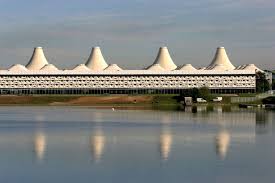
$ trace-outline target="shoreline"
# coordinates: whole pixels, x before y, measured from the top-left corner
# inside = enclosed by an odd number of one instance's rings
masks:
[[[183,106],[180,101],[179,95],[84,95],[86,96],[80,95],[2,95],[0,98],[0,106],[83,106],[107,108],[113,107],[124,108],[122,107],[133,108],[157,108],[161,107],[174,108]],[[193,103],[192,106],[235,106],[243,103],[230,103],[230,96],[227,97],[224,97],[224,100],[221,102]],[[261,103],[254,103],[257,104],[263,104]]]

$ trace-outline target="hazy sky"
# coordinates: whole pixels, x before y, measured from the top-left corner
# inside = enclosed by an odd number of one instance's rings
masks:
[[[154,62],[159,46],[168,46],[174,62],[178,65],[191,62],[194,66],[208,65],[212,60],[216,47],[225,46],[233,64],[237,65],[249,63],[254,63],[262,68],[275,68],[275,0],[43,0],[0,0],[0,67],[7,67],[14,63],[26,64],[31,56],[34,47],[42,46],[49,61],[61,68],[70,67],[86,61],[93,46],[100,46],[108,63],[116,63],[125,68],[143,67]]]

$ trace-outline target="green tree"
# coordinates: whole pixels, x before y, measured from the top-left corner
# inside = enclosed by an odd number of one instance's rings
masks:
[[[202,87],[198,89],[198,97],[202,98],[209,101],[210,100],[212,99],[210,90],[208,90],[210,89],[206,87]]]
[[[257,72],[256,75],[256,92],[258,93],[262,93],[267,91],[271,89],[269,88],[271,88],[269,83],[267,79],[266,78],[265,74],[262,72]]]

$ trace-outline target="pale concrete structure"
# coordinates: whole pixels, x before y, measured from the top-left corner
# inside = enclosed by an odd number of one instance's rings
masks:
[[[226,70],[231,70],[235,69],[235,67],[231,62],[228,57],[226,51],[224,47],[218,47],[214,58],[210,65],[209,65],[207,69],[209,69],[213,68],[217,65],[222,65],[224,66]]]
[[[93,47],[90,56],[88,59],[88,60],[85,65],[90,69],[94,71],[101,71],[108,67],[108,65],[105,60],[102,54],[100,47]]]
[[[73,71],[85,72],[89,71],[88,72],[92,71],[84,64],[81,64],[77,65],[77,66],[73,68]]]
[[[71,69],[60,70],[53,65],[47,63],[42,48],[38,47],[34,52],[31,60],[28,66],[30,70],[21,65],[17,64],[6,70],[0,70],[0,94],[53,94],[95,94],[116,93],[120,94],[127,93],[140,93],[173,94],[180,93],[187,89],[207,87],[214,93],[227,93],[250,92],[255,92],[256,84],[256,72],[257,67],[253,65],[240,66],[234,69],[227,56],[224,48],[218,48],[217,52],[213,61],[208,68],[196,69],[190,64],[186,64],[178,68],[174,63],[170,56],[168,49],[165,47],[160,48],[157,58],[154,63],[145,70],[122,70],[118,65],[114,64],[108,65],[104,59],[99,47],[94,47],[86,64],[81,64]]]
[[[222,64],[217,64],[213,66],[207,68],[206,70],[212,70],[221,71],[225,71],[229,69],[224,65]]]
[[[253,64],[247,64],[244,68],[243,70],[249,70],[256,71],[259,72],[257,71],[263,72],[263,71]]]
[[[190,71],[194,71],[198,69],[194,68],[191,64],[184,64],[184,65],[178,68],[178,70]]]
[[[45,65],[42,69],[41,67],[41,71],[51,72],[58,71],[58,69],[55,65],[51,64],[49,64]]]
[[[111,64],[106,68],[103,70],[110,71],[115,71],[113,72],[117,71],[120,71],[124,69],[120,68],[117,64]]]
[[[171,57],[167,47],[161,47],[159,50],[157,57],[154,63],[154,64],[158,64],[165,70],[172,71],[170,70],[175,70],[177,67],[174,63]]]
[[[150,66],[146,69],[148,70],[155,71],[162,71],[166,70],[159,65],[161,64],[154,64]]]
[[[21,72],[27,72],[28,71],[26,67],[20,64],[14,64],[16,65],[12,65],[8,70],[8,71],[16,73]]]
[[[29,62],[26,66],[27,69],[32,70],[39,70],[43,67],[48,64],[48,62],[44,54],[42,47],[37,47],[35,48],[34,49],[33,54]]]

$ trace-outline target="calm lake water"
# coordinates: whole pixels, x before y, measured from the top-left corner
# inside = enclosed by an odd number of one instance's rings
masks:
[[[206,183],[221,182],[226,183],[247,182],[252,183],[266,182],[275,183],[275,126],[273,122],[275,118],[275,112],[258,109],[254,110],[234,108],[223,108],[219,106],[207,109],[206,107],[188,108],[177,111],[139,110],[126,110],[98,109],[86,107],[8,107],[0,107],[0,182],[7,183],[23,182],[30,183],[56,182],[73,183],[99,182],[106,183],[132,183],[155,182],[159,183],[166,182],[202,182]]]

